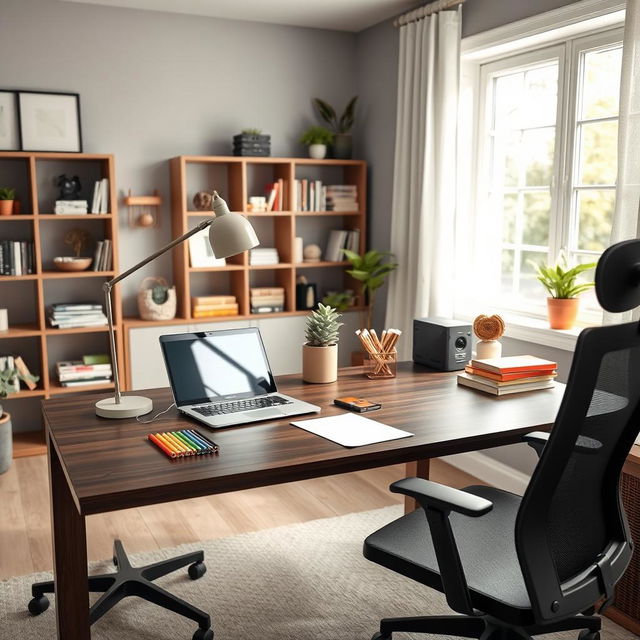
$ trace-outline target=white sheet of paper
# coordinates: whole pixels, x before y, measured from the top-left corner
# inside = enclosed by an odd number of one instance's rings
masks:
[[[352,413],[345,413],[335,416],[331,416],[322,418],[290,422],[295,426],[330,440],[346,447],[355,447],[413,436],[413,434]]]

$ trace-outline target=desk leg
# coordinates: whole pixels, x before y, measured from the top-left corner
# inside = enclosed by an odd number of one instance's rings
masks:
[[[70,489],[55,448],[48,437],[48,454],[49,466],[55,589],[57,625],[57,636],[59,640],[90,640],[87,554],[85,520],[76,507]]]
[[[406,470],[405,468],[406,477],[415,477],[429,479],[429,475],[430,459],[406,463]],[[405,496],[404,503],[404,510],[405,514],[409,513],[418,508],[418,505],[414,499],[407,496]]]

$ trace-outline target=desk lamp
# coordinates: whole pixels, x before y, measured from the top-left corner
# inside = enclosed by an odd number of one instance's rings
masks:
[[[153,407],[152,400],[144,396],[122,395],[120,388],[112,309],[111,294],[113,287],[119,282],[205,228],[209,227],[209,241],[216,258],[226,258],[250,249],[258,245],[259,241],[252,226],[246,218],[239,214],[230,212],[226,202],[214,191],[212,202],[212,209],[215,213],[215,218],[207,219],[194,228],[129,269],[103,284],[108,322],[111,357],[115,389],[115,396],[98,401],[95,405],[96,414],[101,417],[114,419],[136,417],[149,413]]]

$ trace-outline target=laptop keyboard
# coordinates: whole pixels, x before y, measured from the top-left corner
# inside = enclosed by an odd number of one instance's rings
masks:
[[[289,404],[293,403],[289,400],[278,396],[269,396],[267,397],[255,398],[219,404],[210,404],[191,408],[195,411],[204,416],[211,416],[236,413],[251,410]]]

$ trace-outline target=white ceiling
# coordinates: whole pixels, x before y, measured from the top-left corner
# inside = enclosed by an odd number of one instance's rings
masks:
[[[170,12],[229,19],[253,21],[305,27],[357,32],[403,12],[416,5],[416,0],[63,0],[63,1],[147,10]]]

